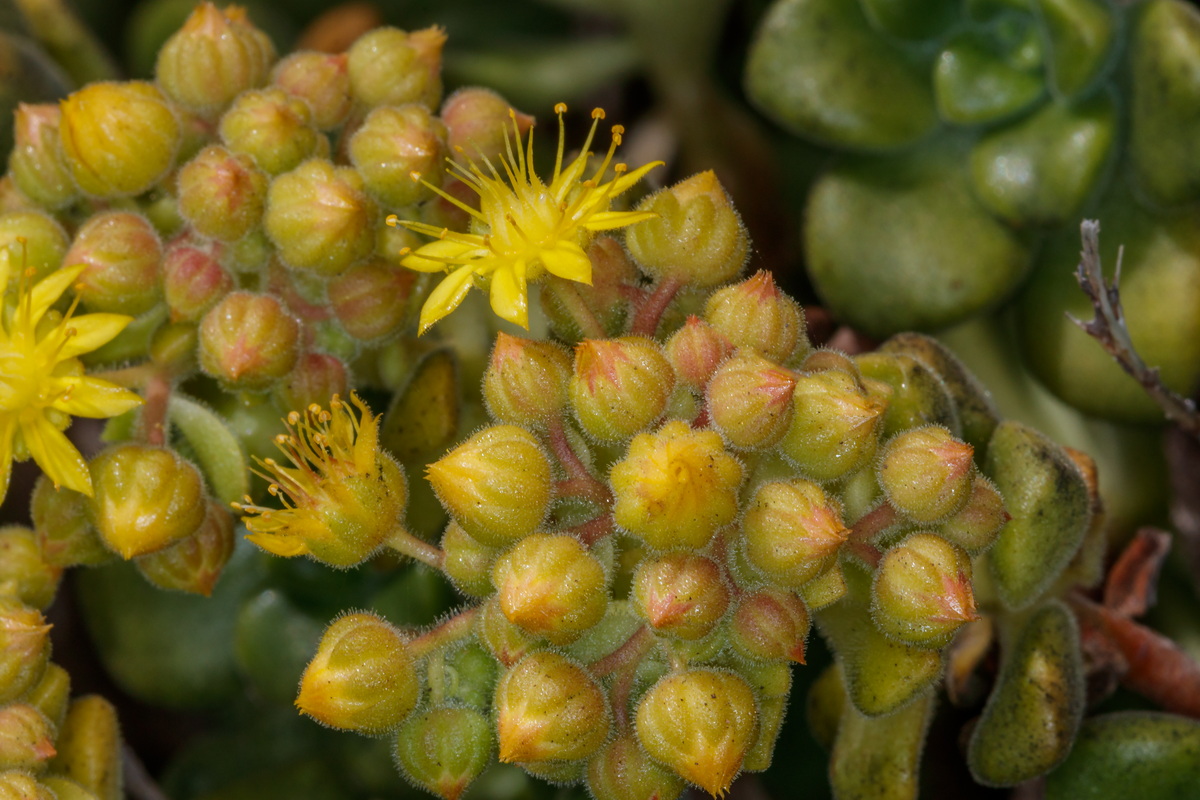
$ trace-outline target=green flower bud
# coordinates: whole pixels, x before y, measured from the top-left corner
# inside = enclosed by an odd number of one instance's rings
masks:
[[[678,776],[655,763],[644,751],[633,733],[626,731],[612,740],[589,760],[586,775],[587,787],[594,800],[645,800],[650,797],[659,800],[676,800],[687,786]]]
[[[178,119],[160,91],[152,84],[140,81],[123,82],[94,82],[71,94],[61,102],[62,113],[59,131],[62,156],[76,183],[84,193],[103,198],[141,194],[158,182],[173,163],[182,137],[182,129]]]
[[[93,524],[107,546],[126,560],[159,550],[196,532],[204,520],[206,512],[204,485],[198,470],[171,449],[126,443],[109,447],[94,458],[89,466],[95,493],[88,507]]]
[[[328,726],[367,735],[377,735],[395,728],[413,711],[420,694],[420,682],[416,666],[400,631],[376,615],[367,613],[343,614],[333,621],[323,634],[316,653],[302,675],[296,706],[301,712]]]
[[[718,529],[733,522],[738,512],[737,492],[743,479],[743,469],[738,460],[726,452],[719,436],[713,431],[691,429],[686,422],[671,420],[654,433],[639,434],[631,442],[626,457],[611,468],[610,480],[614,493],[613,517],[617,524],[659,551],[680,547],[695,549],[704,548]]]
[[[346,396],[349,392],[347,367],[338,357],[323,353],[311,352],[300,356],[295,366],[289,374],[274,386],[273,396],[276,406],[282,409],[298,409],[321,403],[334,396]]]
[[[353,96],[358,103],[369,108],[386,105],[396,106],[411,103],[421,103],[431,110],[436,108],[441,98],[441,53],[446,37],[442,29],[434,27],[410,33],[392,27],[380,27],[358,38],[348,51],[348,69]]]
[[[712,170],[696,174],[676,185],[659,191],[643,200],[636,210],[653,212],[656,216],[632,226],[626,231],[625,242],[631,254],[643,271],[656,280],[673,279],[690,286],[711,287],[732,280],[740,273],[748,258],[749,236],[729,197]]]
[[[719,566],[708,558],[683,551],[676,551],[642,560],[633,576],[631,596],[635,610],[657,631],[688,640],[698,639],[710,633],[722,619],[730,603],[730,592]]]
[[[778,289],[770,272],[760,270],[749,278],[737,284],[720,289],[711,296],[705,307],[705,319],[735,346],[755,350],[771,361],[784,364],[794,357],[799,358],[811,348],[807,340],[804,314],[798,303]]]
[[[758,732],[754,743],[744,759],[743,768],[747,771],[764,771],[770,766],[779,734],[786,714],[788,697],[792,683],[792,670],[787,663],[772,663],[751,666],[743,675],[752,686],[758,705]]]
[[[793,589],[798,589],[832,565],[841,546],[850,533],[842,520],[840,508],[818,485],[802,479],[788,481],[770,482],[760,486],[750,501],[741,523],[746,555],[750,562],[773,581]]]
[[[399,106],[385,106],[374,108],[349,140],[348,149],[350,161],[361,175],[367,190],[380,204],[393,207],[413,205],[434,196],[432,186],[440,186],[445,172],[443,163],[447,154],[445,125],[431,114],[430,110],[418,103]]]
[[[471,783],[490,763],[494,747],[493,734],[489,720],[478,711],[468,708],[440,705],[411,716],[398,731],[395,746],[396,761],[405,777],[417,786],[447,800],[457,800]]]
[[[832,369],[810,374],[798,374],[793,397],[793,415],[791,424],[779,445],[783,454],[809,478],[823,482],[835,480],[866,466],[875,455],[881,419],[886,409],[886,402],[862,388],[853,375],[840,370]]]
[[[298,51],[287,56],[276,64],[271,77],[271,83],[293,96],[307,102],[312,113],[312,121],[319,130],[332,130],[345,122],[353,106],[348,68],[348,56],[344,53],[336,54],[312,51]]]
[[[329,281],[327,289],[331,309],[345,332],[358,340],[368,342],[378,340],[397,331],[407,322],[408,300],[416,287],[418,272],[392,266],[382,259],[377,258],[357,264]]]
[[[47,563],[62,567],[81,565],[96,565],[112,560],[114,556],[103,543],[89,516],[88,508],[90,501],[86,495],[66,488],[55,488],[52,481],[42,474],[36,482],[31,498],[31,512],[40,552]]]
[[[152,363],[167,376],[179,376],[188,375],[196,371],[197,365],[196,353],[198,340],[197,326],[191,322],[167,322],[155,330],[149,343],[148,354]]]
[[[226,106],[241,92],[263,85],[276,55],[270,39],[250,23],[243,8],[231,7],[221,10],[208,1],[197,5],[182,27],[162,44],[155,66],[155,77],[165,94],[184,108],[201,113],[213,113]]]
[[[454,586],[462,593],[471,597],[482,598],[492,593],[495,588],[492,582],[492,568],[501,550],[480,543],[468,535],[457,522],[451,521],[446,527],[441,543],[443,558],[441,569]]]
[[[517,111],[500,95],[489,89],[478,87],[465,87],[457,90],[444,101],[439,116],[448,129],[448,145],[451,153],[463,155],[467,161],[484,162],[488,160],[495,162],[506,153],[506,139],[514,134],[523,138],[533,125],[535,118]]]
[[[647,427],[663,414],[674,387],[674,374],[659,345],[651,339],[640,337],[625,337],[608,340],[584,340],[575,349],[574,372],[569,384],[570,399],[577,418],[586,432],[603,441],[613,441],[627,438]]]
[[[597,751],[609,736],[609,705],[598,682],[586,669],[563,656],[549,651],[533,651],[504,673],[497,685],[494,701],[496,713],[500,761],[537,764],[586,758]]]
[[[792,420],[793,393],[797,382],[794,374],[751,351],[740,351],[720,365],[712,375],[705,392],[709,416],[713,426],[733,448],[745,450],[769,449],[782,438]]]
[[[876,351],[856,356],[853,361],[867,381],[873,380],[886,384],[889,393],[888,406],[883,419],[882,436],[886,438],[910,429],[931,424],[942,425],[954,433],[960,429],[959,415],[954,398],[941,378],[928,366],[912,355],[905,353],[885,353]]]
[[[56,731],[52,722],[37,708],[25,703],[17,703],[0,708],[0,769],[19,769],[41,772],[50,758],[56,754],[53,742]]]
[[[55,597],[63,568],[46,561],[41,553],[36,536],[32,530],[23,526],[12,525],[0,528],[0,586],[7,586],[7,591],[17,597],[21,602],[40,609],[46,609]]]
[[[255,166],[253,159],[243,154],[234,154],[220,145],[211,145],[203,150],[184,165],[178,172],[177,185],[178,211],[198,233],[223,241],[233,241],[243,237],[260,222],[264,209],[269,178]]]
[[[655,683],[639,702],[636,714],[637,737],[650,756],[714,796],[723,796],[743,764],[743,760],[755,740],[758,714],[754,694],[746,681],[734,673],[707,668],[689,668],[666,676]]]
[[[59,105],[19,103],[13,114],[14,145],[9,155],[8,173],[18,190],[32,201],[45,208],[56,209],[71,203],[78,195],[78,190],[59,150],[61,111]]]
[[[63,265],[69,242],[67,235],[61,224],[49,215],[38,211],[11,211],[0,216],[0,248],[7,247],[13,264],[21,264],[23,270],[34,270],[33,281],[40,280]]]
[[[569,536],[535,533],[524,538],[496,561],[492,575],[501,609],[510,622],[555,644],[567,644],[601,620],[608,605],[607,581],[602,564],[576,539]]]
[[[441,502],[469,535],[486,545],[498,547],[506,546],[532,533],[545,519],[551,499],[552,481],[550,462],[535,437],[523,429],[509,425],[487,427],[427,467],[427,477]]]
[[[157,233],[149,221],[139,214],[121,211],[109,211],[96,214],[80,227],[70,248],[63,259],[64,264],[86,264],[87,268],[80,276],[76,285],[81,304],[94,311],[123,313],[135,316],[151,309],[160,298],[159,267],[162,257],[162,246]]]
[[[801,599],[793,593],[781,589],[768,587],[741,596],[730,627],[729,638],[736,653],[748,658],[762,660],[790,660],[800,664],[805,664],[805,642],[810,626],[808,610]]]
[[[184,591],[208,597],[234,549],[235,541],[232,515],[214,500],[208,500],[205,520],[194,533],[167,547],[139,557],[135,561],[138,570],[153,584],[163,589]]]
[[[498,332],[483,379],[483,394],[490,416],[500,422],[541,427],[549,420],[560,416],[567,403],[567,389],[572,370],[571,357],[564,348],[550,341],[526,339]]]
[[[733,345],[713,327],[694,315],[689,315],[685,323],[668,340],[664,349],[674,371],[678,383],[696,391],[702,391],[719,364],[734,350]]]
[[[994,483],[982,475],[976,475],[972,483],[971,492],[965,505],[957,512],[944,521],[937,529],[938,535],[950,542],[961,547],[973,556],[978,555],[990,547],[1003,527],[1011,518],[1005,508],[1004,501]]]
[[[55,663],[48,663],[39,681],[23,695],[22,701],[34,706],[48,718],[56,731],[62,727],[65,721],[70,697],[70,677],[65,669]]]
[[[239,96],[221,118],[219,125],[220,139],[232,152],[249,156],[260,169],[273,176],[291,171],[308,159],[326,157],[329,152],[329,141],[312,123],[310,109],[303,100],[289,95],[281,89],[268,89],[247,91]]]
[[[278,177],[271,184],[268,195],[268,207],[264,220],[265,229],[284,263],[293,269],[309,270],[325,277],[341,274],[352,264],[371,255],[375,247],[376,206],[363,191],[362,179],[351,168],[337,167],[325,160],[313,159]]]
[[[40,681],[48,662],[50,651],[49,626],[40,612],[22,603],[10,595],[0,595],[0,704],[8,703],[23,695]]]
[[[970,497],[974,475],[973,448],[950,434],[945,428],[930,426],[903,432],[889,441],[881,457],[877,472],[879,481],[891,505],[908,517],[922,523],[932,523],[945,519],[960,510]]]
[[[477,634],[493,657],[503,665],[511,667],[535,646],[535,638],[520,627],[509,621],[502,610],[498,596],[494,595],[482,604],[476,626]]]
[[[947,644],[962,624],[978,618],[972,588],[970,558],[964,550],[931,533],[916,533],[885,553],[876,571],[872,589],[872,612],[876,625],[885,633],[905,643],[921,647],[939,648]]]
[[[203,316],[200,322],[199,335],[199,360],[203,371],[229,385],[250,390],[264,390],[291,371],[297,361],[300,336],[299,325],[280,300],[272,296],[239,291],[227,294]]]
[[[173,320],[196,321],[234,288],[233,278],[210,249],[181,244],[168,246],[162,261],[162,291]]]
[[[15,770],[0,771],[0,798],[16,800],[60,800],[53,791],[42,784],[30,774]]]
[[[99,800],[119,800],[123,797],[122,780],[122,743],[116,710],[110,702],[97,695],[86,695],[72,701],[56,742],[57,754],[50,765],[51,773],[64,776],[77,783]]]

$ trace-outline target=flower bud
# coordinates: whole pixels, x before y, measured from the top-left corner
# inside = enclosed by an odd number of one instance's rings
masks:
[[[210,249],[204,249],[183,244],[173,244],[167,248],[162,261],[162,289],[164,298],[171,312],[171,319],[178,321],[196,321],[234,288],[233,278]]]
[[[214,500],[208,500],[205,520],[194,533],[160,550],[138,557],[135,562],[139,572],[158,588],[194,593],[208,597],[234,549],[235,541],[232,515]]]
[[[743,760],[755,738],[758,716],[753,692],[745,680],[734,673],[707,668],[689,668],[666,675],[649,689],[638,705],[635,724],[638,739],[650,756],[714,796],[723,796],[742,765]]]
[[[626,231],[625,242],[632,256],[649,276],[658,280],[670,278],[696,287],[710,287],[732,280],[740,273],[748,258],[749,237],[735,208],[712,170],[696,174],[672,187],[661,190],[646,198],[639,204],[638,211],[652,211],[656,216],[632,226]]]
[[[288,172],[308,159],[326,157],[329,151],[329,141],[312,123],[310,110],[303,100],[289,95],[282,90],[269,88],[245,92],[238,97],[221,118],[219,125],[220,139],[232,152],[249,156],[258,168],[273,176]]]
[[[612,740],[588,761],[586,777],[587,787],[591,796],[598,800],[645,800],[650,797],[659,800],[676,800],[687,786],[678,776],[655,763],[642,749],[634,733],[626,731]]]
[[[174,377],[188,375],[196,371],[197,365],[196,353],[198,338],[197,326],[191,322],[168,322],[157,328],[151,336],[147,353],[151,362],[167,376]]]
[[[34,104],[18,103],[13,118],[14,146],[9,156],[8,173],[21,193],[40,206],[50,209],[58,209],[72,202],[78,195],[78,190],[62,157],[59,148],[61,108],[54,104]]]
[[[743,517],[742,528],[746,556],[754,566],[775,582],[792,589],[797,589],[827,569],[834,561],[840,547],[849,535],[849,530],[843,522],[838,505],[816,484],[798,478],[793,480],[764,483],[756,491]]]
[[[872,588],[872,613],[876,626],[886,634],[906,643],[920,647],[939,648],[947,644],[962,624],[977,618],[972,588],[970,558],[964,550],[931,533],[916,533],[885,553],[876,571]]]
[[[270,39],[250,23],[243,8],[231,7],[221,10],[208,1],[196,6],[182,27],[163,43],[158,53],[155,69],[156,80],[166,94],[183,108],[204,114],[214,112],[226,106],[241,92],[263,85],[276,55]]]
[[[866,466],[875,455],[879,430],[886,403],[881,399],[866,392],[851,374],[835,369],[797,376],[793,399],[793,414],[791,423],[778,447],[808,478],[822,482],[835,480]]]
[[[105,198],[140,194],[158,182],[173,163],[182,137],[182,128],[175,114],[158,88],[144,81],[94,82],[69,95],[60,105],[62,111],[59,134],[62,156],[75,182],[84,193]]]
[[[20,769],[40,772],[55,754],[54,741],[55,732],[53,723],[37,708],[26,703],[16,703],[0,708],[0,769]]]
[[[766,661],[790,660],[800,664],[805,664],[805,642],[810,626],[809,614],[802,600],[791,592],[777,588],[767,587],[741,596],[730,627],[729,638],[735,652],[747,658]]]
[[[32,518],[40,552],[47,563],[62,567],[81,565],[97,565],[113,559],[113,554],[104,544],[92,523],[88,510],[89,498],[81,493],[65,488],[55,488],[52,481],[43,474],[37,480],[30,501]]]
[[[961,509],[970,497],[974,473],[973,448],[950,434],[945,428],[930,426],[908,430],[899,434],[888,442],[878,466],[878,478],[890,504],[911,519],[924,523],[931,523],[944,519]]]
[[[321,403],[334,396],[346,396],[349,391],[347,368],[343,361],[336,357],[325,353],[310,352],[300,356],[293,370],[275,385],[273,398],[277,407],[283,409],[298,409]]]
[[[550,463],[536,438],[526,430],[510,425],[487,427],[427,467],[427,478],[441,502],[469,535],[488,546],[504,547],[532,533],[545,519],[550,504],[552,484]]]
[[[32,530],[23,526],[11,525],[0,527],[0,587],[7,587],[8,593],[13,594],[23,603],[41,609],[47,608],[55,597],[63,569],[46,561],[39,548],[36,536]]]
[[[280,300],[272,296],[239,291],[226,295],[204,315],[200,322],[199,337],[199,358],[201,367],[205,372],[231,386],[249,390],[264,390],[291,371],[297,361],[300,335],[299,325]]]
[[[705,308],[705,319],[736,346],[756,350],[768,359],[783,364],[809,350],[810,346],[805,335],[805,317],[798,303],[778,289],[770,272],[760,270],[749,278],[737,284],[719,290],[710,297]]]
[[[397,734],[395,746],[396,761],[406,778],[416,785],[446,800],[457,800],[471,783],[491,763],[494,745],[490,721],[476,709],[439,705],[411,716],[401,727]]]
[[[608,340],[585,340],[575,348],[574,373],[569,383],[570,398],[577,418],[586,432],[603,441],[614,441],[627,438],[648,426],[663,414],[674,387],[674,374],[659,345],[651,339],[640,337],[625,337]]]
[[[601,620],[608,605],[607,581],[601,562],[577,540],[568,535],[534,533],[523,539],[496,561],[491,579],[496,588],[501,609],[510,622],[555,644],[567,644]]]
[[[194,533],[204,521],[206,513],[204,485],[198,469],[170,449],[130,443],[109,447],[94,458],[89,465],[94,491],[89,508],[93,523],[106,544],[126,560],[158,550]]]
[[[689,315],[683,326],[672,335],[665,345],[665,351],[674,371],[678,383],[697,391],[702,391],[719,364],[734,350],[733,345],[713,327],[694,315]]]
[[[23,270],[34,270],[32,280],[35,282],[55,271],[63,264],[69,241],[66,231],[52,216],[40,211],[11,211],[0,216],[0,248],[8,248],[13,265],[20,264]]]
[[[265,173],[256,168],[252,159],[245,154],[235,154],[218,145],[211,145],[200,152],[179,170],[177,181],[178,210],[197,232],[205,236],[224,241],[233,241],[243,237],[261,222],[269,180]]]
[[[86,695],[71,702],[64,723],[60,726],[56,747],[58,752],[50,767],[53,773],[67,775],[98,800],[118,800],[122,795],[122,744],[116,710],[110,702],[97,695]]]
[[[793,394],[796,382],[795,374],[750,351],[740,351],[720,365],[713,374],[706,389],[706,401],[712,425],[732,447],[745,450],[766,449],[776,444],[787,430],[792,418]]]
[[[987,550],[996,539],[1004,525],[1011,518],[1005,508],[1004,501],[994,483],[983,475],[976,475],[972,483],[971,493],[963,507],[940,525],[937,532],[942,538],[961,547],[974,557]]]
[[[348,65],[348,56],[344,53],[336,54],[312,51],[298,51],[287,56],[277,63],[272,73],[271,83],[294,97],[304,100],[309,105],[314,125],[321,130],[332,130],[345,122],[352,108],[352,103]]]
[[[0,594],[0,705],[8,703],[23,695],[39,682],[46,668],[50,652],[49,626],[39,611],[22,603],[11,595]]]
[[[496,338],[483,379],[483,394],[490,416],[500,422],[541,427],[549,420],[559,416],[567,403],[567,388],[572,370],[571,357],[565,349],[551,341],[526,339],[499,332]]]
[[[609,723],[607,699],[597,681],[587,670],[563,656],[549,651],[535,651],[528,654],[502,676],[497,685],[494,701],[496,712],[500,761],[538,764],[549,761],[560,761],[587,758],[599,749],[608,737]]]
[[[486,597],[494,591],[492,580],[492,568],[500,551],[476,541],[465,532],[458,523],[451,521],[446,528],[441,541],[443,556],[441,567],[446,576],[459,591],[467,596],[479,598]]]
[[[583,304],[595,317],[603,330],[611,332],[623,329],[628,312],[628,304],[622,295],[623,287],[637,282],[637,272],[620,242],[610,236],[596,236],[585,249],[592,264],[592,285],[583,290],[577,282],[551,276],[541,286],[541,303],[555,333],[564,341],[577,342],[587,335],[578,326],[574,313],[581,297]]]
[[[313,159],[274,180],[270,186],[264,226],[284,263],[295,269],[309,270],[326,277],[342,274],[352,263],[366,258],[374,252],[375,240],[376,207],[363,190],[361,178],[351,168],[337,167],[325,160]]]
[[[534,637],[518,626],[510,622],[503,613],[498,596],[494,595],[481,605],[476,627],[479,638],[494,658],[505,666],[512,666],[534,647],[536,641]]]
[[[655,432],[635,436],[624,459],[613,466],[609,477],[614,493],[613,517],[616,523],[654,548],[662,550],[678,547],[697,549],[704,547],[719,528],[732,522],[738,513],[737,492],[743,478],[743,470],[739,462],[725,451],[719,435],[712,431],[694,430],[681,420],[671,420]]]
[[[44,800],[60,800],[56,793],[42,784],[30,774],[16,770],[0,771],[0,797],[4,800]]]
[[[65,720],[70,698],[70,677],[65,669],[55,663],[48,663],[39,680],[22,696],[22,701],[35,707],[48,718],[56,730],[62,727]]]
[[[314,657],[304,671],[295,703],[299,711],[328,726],[367,735],[377,735],[397,727],[413,710],[420,695],[420,682],[416,666],[400,631],[378,616],[370,613],[343,614],[332,622],[323,634]]]
[[[353,96],[358,103],[369,108],[386,105],[397,106],[409,103],[421,103],[432,111],[441,100],[441,53],[446,37],[442,29],[434,27],[410,33],[391,27],[380,27],[358,38],[348,51],[348,69]]]
[[[468,161],[483,163],[488,160],[495,162],[506,153],[506,139],[514,134],[523,138],[533,125],[535,118],[517,111],[499,94],[489,89],[478,87],[465,87],[457,90],[443,102],[439,117],[448,129],[448,145],[451,153],[460,154]]]
[[[444,173],[443,164],[447,154],[445,125],[424,106],[414,103],[401,106],[385,106],[374,108],[349,140],[349,159],[363,179],[367,191],[382,205],[393,207],[413,205],[432,197],[434,193],[427,183],[440,187]],[[422,181],[413,180],[414,175],[422,176]]]
[[[355,339],[368,342],[380,339],[399,330],[407,320],[408,300],[415,289],[419,274],[414,271],[391,266],[386,261],[378,258],[352,266],[328,282],[327,291],[331,309],[344,330]]]
[[[712,631],[720,621],[729,605],[730,593],[719,566],[708,558],[683,551],[675,551],[656,557],[649,557],[642,560],[634,574],[631,590],[634,608],[656,631],[689,640],[699,639]]]
[[[86,268],[77,281],[77,290],[81,303],[90,310],[138,315],[150,309],[160,298],[159,267],[162,256],[162,248],[158,235],[148,220],[139,214],[121,211],[108,211],[96,214],[80,227],[70,248],[63,260],[64,264],[87,264]]]

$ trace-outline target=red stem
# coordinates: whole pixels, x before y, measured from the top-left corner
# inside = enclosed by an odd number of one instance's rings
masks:
[[[171,393],[171,385],[168,379],[160,374],[154,374],[147,380],[144,392],[144,404],[142,408],[142,417],[143,433],[146,443],[150,445],[160,447],[166,443],[166,427],[167,411]]]
[[[900,517],[899,512],[889,504],[885,502],[864,515],[855,522],[848,537],[850,541],[858,543],[869,544],[874,537],[897,522]]]
[[[612,493],[609,487],[595,478],[580,459],[567,438],[562,420],[558,418],[550,419],[548,426],[549,441],[553,451],[568,475],[568,480],[558,482],[557,488],[560,496],[566,495],[582,497],[603,506],[609,506],[612,501]]]
[[[612,534],[614,530],[613,518],[611,513],[604,513],[586,522],[564,531],[580,539],[582,543],[590,547],[607,536]]]
[[[630,334],[653,337],[657,331],[658,326],[667,307],[674,298],[683,285],[679,278],[670,277],[661,281],[650,294],[643,296],[642,300],[635,305],[636,311],[630,329]]]
[[[618,674],[612,685],[611,696],[612,709],[618,729],[625,727],[628,722],[628,699],[632,689],[637,667],[655,640],[648,626],[643,624],[616,650],[591,665],[591,672],[598,678],[617,672]]]
[[[450,618],[418,637],[411,640],[407,643],[407,650],[414,659],[418,659],[439,648],[465,637],[470,634],[475,618],[479,612],[479,607],[477,606],[465,610]]]

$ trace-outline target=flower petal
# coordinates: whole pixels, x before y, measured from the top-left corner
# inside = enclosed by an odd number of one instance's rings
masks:
[[[33,458],[56,486],[63,486],[90,496],[94,495],[86,461],[65,435],[51,424],[44,414],[39,413],[29,422],[22,422],[20,428],[25,444]]]
[[[71,266],[62,267],[39,281],[29,292],[30,300],[31,322],[36,323],[50,306],[59,299],[66,290],[87,267],[83,263]]]
[[[309,553],[308,548],[302,540],[293,537],[274,534],[258,533],[247,534],[246,539],[268,552],[281,557],[292,557]]]
[[[613,180],[609,196],[614,197],[618,196],[626,191],[639,181],[651,170],[665,163],[661,161],[654,161],[637,168],[630,172],[628,172]]]
[[[430,272],[445,271],[454,266],[462,264],[470,260],[489,254],[490,251],[478,244],[448,239],[443,239],[427,243],[402,259],[401,265],[417,271]]]
[[[138,394],[104,380],[85,376],[68,376],[55,379],[56,387],[62,389],[63,395],[50,405],[55,408],[76,417],[104,418],[116,416],[142,404],[143,400]]]
[[[62,361],[86,353],[91,352],[108,343],[124,330],[133,318],[126,315],[106,313],[93,313],[69,317],[59,328],[64,332],[70,330],[74,331],[65,341],[57,352],[56,361]],[[57,336],[46,339],[55,338],[59,340],[54,342],[52,346],[57,348],[63,334],[56,331]]]
[[[581,225],[591,231],[609,230],[626,226],[659,216],[655,212],[647,211],[605,211],[592,214]]]
[[[526,276],[526,263],[522,260],[518,260],[509,268],[498,269],[493,273],[490,291],[490,301],[493,311],[502,318],[528,329],[528,300]]]
[[[592,281],[592,262],[583,249],[577,243],[566,241],[559,241],[553,249],[548,249],[541,252],[540,257],[542,264],[548,272],[559,277],[591,285]]]
[[[423,333],[432,325],[455,309],[462,301],[470,289],[476,268],[472,265],[466,265],[454,271],[439,283],[430,294],[422,308],[419,323],[419,332]]]

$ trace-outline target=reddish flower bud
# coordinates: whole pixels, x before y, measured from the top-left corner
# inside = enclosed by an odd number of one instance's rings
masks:
[[[509,621],[556,644],[567,644],[601,620],[608,605],[607,582],[603,566],[578,540],[569,536],[536,533],[524,538],[497,560],[493,569],[492,582],[496,587],[501,609]]]
[[[1004,500],[993,482],[984,476],[976,474],[972,483],[971,493],[964,506],[938,526],[938,534],[948,541],[961,547],[973,556],[978,555],[990,547],[1007,521],[1011,519],[1005,508]]]
[[[706,393],[709,416],[714,428],[735,448],[746,450],[766,449],[773,446],[782,438],[792,420],[792,401],[796,380],[794,373],[750,351],[740,351],[720,365],[711,378]]]
[[[115,556],[104,544],[91,521],[88,507],[90,500],[86,495],[66,488],[55,488],[52,480],[43,474],[38,478],[31,496],[31,514],[41,553],[48,563],[61,567],[100,564],[112,560]]]
[[[971,559],[964,550],[931,533],[916,533],[885,553],[876,571],[872,589],[872,614],[878,628],[885,633],[906,643],[921,647],[939,648],[948,643],[960,626],[977,618],[971,580]]]
[[[585,431],[603,441],[613,441],[627,438],[648,426],[663,414],[674,387],[674,374],[659,345],[650,339],[641,337],[624,337],[610,340],[585,340],[575,348],[574,373],[569,384],[569,393],[576,416]]]
[[[362,177],[367,191],[384,206],[399,207],[417,204],[435,195],[431,186],[440,186],[445,172],[443,163],[447,154],[445,125],[431,114],[430,110],[418,103],[400,106],[386,106],[374,108],[349,140],[349,159]]]
[[[740,283],[718,290],[709,300],[705,309],[705,319],[732,342],[735,346],[755,349],[768,359],[783,364],[807,351],[810,346],[805,336],[805,322],[803,312],[798,303],[778,289],[770,272],[760,271]]]
[[[223,266],[211,248],[196,247],[185,244],[169,245],[162,259],[162,292],[174,320],[198,321],[210,308],[231,291],[234,285],[233,278]]]
[[[673,368],[678,382],[694,390],[702,391],[719,364],[734,350],[733,345],[713,327],[694,315],[690,315],[683,326],[672,335],[665,345],[666,355]]]
[[[418,273],[389,265],[380,258],[354,265],[328,282],[327,291],[332,310],[344,330],[351,336],[361,341],[376,341],[399,330],[407,320],[408,302],[418,279]]]
[[[540,763],[586,758],[598,750],[607,738],[609,729],[607,700],[597,681],[587,670],[561,655],[547,651],[536,651],[530,653],[503,675],[497,685],[494,702],[496,712],[500,762]]]
[[[342,124],[347,118],[353,106],[348,69],[348,56],[343,53],[335,54],[311,51],[300,51],[288,55],[276,64],[272,74],[271,83],[291,95],[307,102],[312,112],[312,120],[316,127],[322,130],[331,130]]]
[[[730,641],[735,651],[748,658],[762,660],[790,660],[801,664],[805,664],[805,642],[810,626],[809,614],[802,600],[790,591],[769,587],[741,595],[730,628]]]
[[[559,416],[567,403],[567,387],[572,371],[571,357],[565,349],[550,341],[525,339],[500,332],[497,336],[483,379],[483,394],[490,415],[499,422],[542,427],[548,420]]]
[[[56,753],[53,742],[55,732],[53,723],[37,708],[25,703],[16,703],[0,708],[0,764],[5,769],[15,769],[39,772],[45,768],[46,764]]]
[[[481,163],[487,160],[495,161],[506,153],[506,134],[511,137],[515,132],[518,138],[526,135],[535,122],[533,117],[517,111],[500,95],[489,89],[478,87],[466,87],[457,90],[446,99],[441,108],[440,117],[448,129],[448,144],[451,152]]]
[[[358,103],[369,108],[385,105],[395,106],[413,102],[421,103],[431,110],[436,108],[441,98],[441,53],[446,37],[441,28],[431,28],[409,33],[392,27],[383,27],[371,31],[357,39],[348,52],[348,68],[353,96]]]
[[[62,157],[59,147],[60,106],[53,104],[33,104],[19,103],[13,117],[14,146],[9,156],[8,172],[17,188],[28,198],[44,208],[55,209],[65,206],[78,196],[78,190]]]
[[[364,192],[361,178],[353,169],[335,166],[330,162],[314,158],[271,182],[268,197],[268,208],[263,222],[266,232],[279,251],[280,258],[289,267],[311,271],[326,277],[340,274],[355,262],[369,257],[375,250],[376,206]]]
[[[233,152],[247,155],[253,159],[258,168],[271,175],[279,175],[295,168],[307,159],[325,157],[329,151],[329,141],[312,123],[310,108],[303,100],[289,95],[281,89],[268,89],[246,91],[238,97],[220,119],[219,128],[221,141]]]
[[[809,478],[824,482],[838,479],[867,465],[875,455],[881,421],[886,405],[883,400],[870,394],[861,387],[853,375],[836,369],[797,375],[793,397],[793,416],[789,427],[779,445],[782,452]]]
[[[232,515],[222,506],[209,499],[204,521],[194,533],[162,549],[134,559],[138,570],[153,584],[163,589],[184,591],[205,596],[211,595],[212,589],[233,552],[235,541]]]
[[[690,640],[705,636],[716,627],[729,605],[730,594],[720,568],[712,559],[682,551],[676,551],[660,556],[643,559],[633,577],[631,592],[634,608],[657,631]]]
[[[336,396],[347,396],[350,392],[346,365],[337,357],[324,353],[310,352],[301,356],[290,373],[274,386],[273,398],[277,407],[283,409],[299,409],[327,402],[329,398]]]
[[[80,227],[70,248],[64,258],[63,264],[87,264],[86,268],[78,279],[77,290],[81,303],[90,310],[138,315],[150,309],[160,299],[159,268],[162,257],[162,247],[157,233],[146,218],[138,214],[121,211],[109,211],[96,214]]]
[[[6,704],[22,696],[39,682],[47,665],[50,651],[49,626],[39,611],[22,603],[11,595],[0,595],[0,705]]]
[[[610,236],[598,236],[585,248],[592,265],[592,282],[590,288],[582,288],[573,281],[551,277],[542,285],[541,304],[556,334],[565,341],[576,342],[584,338],[585,332],[579,329],[573,310],[582,298],[583,305],[593,314],[604,331],[614,332],[622,329],[628,313],[628,304],[622,295],[622,286],[637,282],[637,272],[620,242]]]
[[[797,590],[832,564],[841,545],[849,535],[836,501],[828,497],[818,485],[801,479],[770,482],[760,486],[752,498],[743,518],[742,527],[746,556],[755,567],[779,584]]]
[[[276,297],[245,292],[234,292],[226,295],[204,315],[200,323],[199,359],[205,372],[229,385],[252,390],[262,390],[290,372],[297,361],[300,333],[298,323]]]
[[[902,432],[888,442],[878,465],[878,478],[890,504],[906,516],[919,522],[930,523],[942,520],[961,509],[970,497],[974,474],[973,447],[955,438],[943,427],[929,426]]]
[[[212,145],[203,150],[180,169],[177,180],[179,213],[202,235],[224,241],[233,241],[243,237],[260,222],[264,209],[269,178],[256,167],[248,155],[234,154],[219,145]]]
[[[47,608],[54,599],[62,573],[62,568],[48,562],[41,553],[36,535],[31,529],[17,525],[0,527],[0,584],[25,604],[41,609]]]

